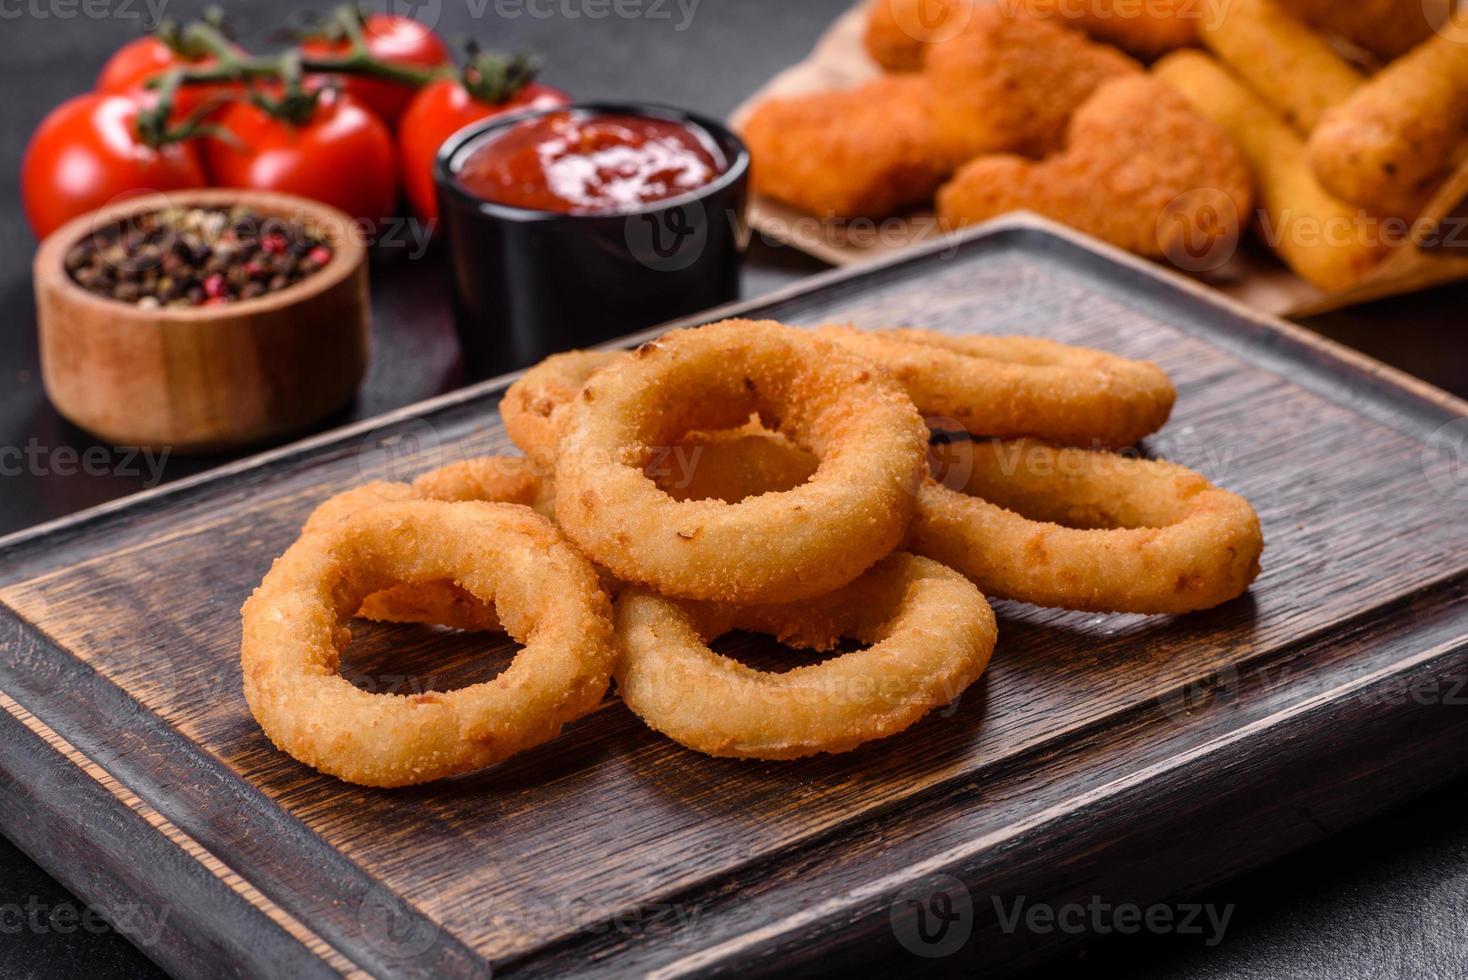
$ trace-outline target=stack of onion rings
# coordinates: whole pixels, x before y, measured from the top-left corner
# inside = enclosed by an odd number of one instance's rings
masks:
[[[246,698],[269,737],[298,759],[346,779],[378,786],[420,782],[490,764],[547,738],[598,703],[614,670],[624,702],[652,727],[697,751],[736,758],[783,759],[846,750],[905,729],[983,674],[998,633],[984,594],[1077,610],[1166,614],[1208,608],[1244,592],[1258,573],[1263,536],[1250,504],[1181,466],[1070,446],[1121,448],[1164,424],[1176,392],[1156,365],[1046,341],[828,327],[802,332],[771,322],[732,321],[672,333],[631,353],[575,351],[546,360],[510,388],[499,407],[509,434],[529,458],[489,457],[446,465],[408,484],[372,483],[322,503],[244,609]],[[334,674],[350,614],[365,618],[507,632],[528,644],[505,675],[459,691],[402,698],[367,695]],[[708,641],[734,628],[765,632],[794,647],[825,651],[846,637],[867,648],[783,673],[763,673],[711,652]],[[925,421],[994,438],[929,445]]]
[[[618,648],[612,632],[609,603],[590,566],[545,519],[518,505],[407,500],[362,507],[303,535],[278,561],[243,608],[242,663],[245,695],[260,726],[276,745],[306,764],[349,781],[372,786],[402,786],[488,766],[556,735],[564,725],[594,709],[605,693]],[[525,646],[496,679],[451,692],[397,696],[360,691],[335,671],[348,636],[342,625],[366,597],[400,582],[455,581],[482,603],[493,603],[507,632]]]

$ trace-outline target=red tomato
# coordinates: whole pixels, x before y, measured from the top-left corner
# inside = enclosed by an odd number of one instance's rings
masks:
[[[396,165],[391,134],[377,116],[354,98],[331,90],[322,93],[314,116],[301,126],[277,119],[253,103],[236,102],[219,118],[218,126],[234,135],[235,143],[210,137],[206,142],[206,166],[216,185],[291,193],[330,204],[357,218],[380,220],[393,214],[397,199]]]
[[[89,93],[71,99],[54,109],[34,132],[21,164],[21,184],[24,209],[34,233],[42,238],[72,218],[124,197],[155,191],[169,191],[206,186],[206,180],[195,146],[175,143],[155,149],[142,143],[136,133],[136,121],[144,102],[129,96]]]
[[[451,64],[451,55],[443,41],[429,28],[409,17],[386,14],[371,14],[361,28],[367,51],[376,58],[394,64],[429,68]],[[390,126],[395,125],[415,95],[413,87],[385,79],[358,75],[344,75],[339,82],[339,87],[371,108]],[[304,42],[300,48],[307,56],[338,57],[351,52],[347,41],[333,42],[317,39]]]
[[[127,94],[143,87],[145,82],[174,68],[182,66],[207,67],[214,63],[214,59],[208,58],[191,62],[181,57],[167,45],[153,36],[143,36],[119,48],[106,63],[97,79],[96,91],[115,94]],[[182,119],[210,99],[239,88],[230,84],[187,85],[181,88],[175,102],[174,118]]]
[[[439,149],[449,136],[476,121],[510,112],[551,107],[569,103],[569,96],[560,90],[537,83],[526,84],[505,102],[487,104],[475,100],[458,79],[448,78],[430,83],[421,89],[402,118],[398,136],[399,159],[406,193],[416,213],[426,221],[434,222],[439,214],[433,173],[434,162]]]

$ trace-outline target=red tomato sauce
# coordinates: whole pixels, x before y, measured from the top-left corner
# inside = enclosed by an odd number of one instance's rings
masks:
[[[574,214],[630,212],[648,204],[689,193],[714,181],[727,166],[708,134],[682,123],[659,118],[564,111],[539,116],[508,128],[470,152],[457,171],[459,182],[471,193],[486,201],[525,209]]]

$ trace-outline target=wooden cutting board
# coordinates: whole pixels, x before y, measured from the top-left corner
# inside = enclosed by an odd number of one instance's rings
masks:
[[[756,974],[781,968],[1014,969],[1077,938],[1009,923],[1014,903],[1148,902],[1185,895],[1300,846],[1468,768],[1468,466],[1468,405],[1290,326],[1260,319],[1180,279],[1031,219],[1014,219],[934,251],[827,277],[728,312],[805,324],[831,320],[1050,337],[1159,361],[1178,383],[1175,419],[1145,450],[1196,468],[1256,503],[1267,535],[1263,573],[1247,597],[1183,619],[1080,615],[999,602],[1000,644],[987,680],[907,732],[846,755],[783,763],[745,763],[699,757],[650,732],[614,698],[552,743],[488,772],[410,791],[369,791],[321,776],[274,750],[251,719],[239,690],[239,607],[319,499],[370,478],[404,478],[457,458],[508,450],[495,410],[503,379],[0,541],[0,821],[3,831],[82,897],[108,912],[157,962],[182,975],[619,975]],[[491,675],[505,661],[497,641],[413,627],[363,627],[344,669],[366,687],[400,692],[452,686]]]

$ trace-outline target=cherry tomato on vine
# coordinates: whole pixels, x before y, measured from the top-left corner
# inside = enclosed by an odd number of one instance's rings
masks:
[[[137,120],[146,103],[139,97],[89,92],[66,101],[47,115],[30,139],[21,166],[21,185],[24,210],[35,234],[42,238],[70,219],[124,197],[156,191],[163,192],[206,186],[206,181],[196,148],[184,142],[151,147],[139,135]]]
[[[397,199],[397,168],[391,134],[379,118],[355,98],[332,90],[322,91],[311,118],[298,124],[280,119],[251,102],[236,102],[218,119],[217,127],[232,134],[233,140],[211,137],[206,140],[205,162],[209,173],[218,186],[257,189],[296,194],[335,206],[351,216],[376,221],[393,215]]]
[[[97,79],[95,90],[103,93],[126,94],[142,88],[148,80],[159,76],[176,67],[208,67],[214,64],[213,57],[190,61],[154,36],[143,36],[122,46],[107,61]],[[239,86],[226,83],[184,86],[178,91],[173,118],[182,119],[209,100],[239,90]]]
[[[398,136],[398,149],[405,191],[415,212],[426,221],[435,221],[439,213],[433,174],[434,162],[439,149],[449,136],[476,121],[510,112],[552,107],[569,103],[570,97],[559,89],[533,82],[524,85],[500,102],[478,101],[458,78],[446,78],[429,83],[420,90],[401,120]]]
[[[360,30],[369,55],[387,63],[415,67],[432,68],[450,64],[452,60],[447,46],[432,30],[410,17],[386,14],[373,14],[366,17]],[[336,83],[341,90],[360,100],[380,116],[390,127],[395,125],[415,95],[414,87],[387,79],[344,74]],[[301,44],[301,51],[308,56],[340,57],[351,53],[351,44],[345,40],[310,39]]]

